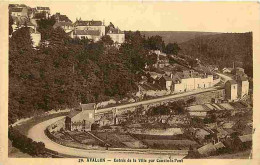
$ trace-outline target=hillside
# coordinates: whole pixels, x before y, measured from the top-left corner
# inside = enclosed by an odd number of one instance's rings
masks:
[[[193,39],[200,36],[209,35],[218,34],[220,33],[212,32],[205,32],[181,31],[141,31],[141,34],[147,36],[145,37],[149,37],[157,35],[161,36],[166,44],[171,43],[175,43],[173,42],[180,43],[185,42],[189,40]]]
[[[211,64],[218,65],[220,68],[225,67],[232,67],[233,63],[237,66],[243,67],[248,75],[252,77],[253,72],[252,53],[252,33],[251,32],[247,33],[226,33],[211,35],[203,36],[184,42],[179,45],[181,49],[180,54],[188,55],[195,58],[199,58],[203,62],[207,64]]]

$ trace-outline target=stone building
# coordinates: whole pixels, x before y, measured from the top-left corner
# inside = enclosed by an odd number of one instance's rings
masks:
[[[20,17],[28,17],[28,9],[25,7],[13,7],[15,8],[10,8],[10,12],[11,16]]]
[[[124,31],[123,33],[120,29],[116,28],[110,28],[107,33],[107,35],[111,37],[111,38],[114,42],[115,45],[120,45],[125,42],[125,36]]]
[[[54,29],[58,27],[62,28],[66,33],[67,33],[71,32],[74,28],[71,22],[57,22],[53,25]]]
[[[243,98],[244,96],[248,95],[249,91],[249,82],[247,78],[245,77],[239,77],[237,78],[238,90],[238,96],[239,98]]]
[[[95,103],[90,103],[88,104],[79,104],[81,105],[77,108],[71,111],[69,115],[66,116],[65,121],[65,130],[74,131],[90,131],[91,129],[92,124],[95,122],[95,111],[96,107]]]
[[[232,101],[237,100],[235,99],[240,99],[249,94],[249,82],[247,78],[242,76],[238,76],[237,78],[236,76],[236,80],[230,80],[226,82],[225,87],[226,99]]]
[[[228,80],[225,84],[225,91],[226,99],[232,101],[236,100],[237,98],[238,100],[238,86],[236,81],[234,80]]]
[[[105,34],[105,26],[103,22],[101,21],[93,21],[95,20],[87,21],[82,21],[80,18],[78,21],[77,19],[75,23],[74,24],[74,29],[77,30],[93,31],[99,31],[100,35],[100,36],[104,36]]]

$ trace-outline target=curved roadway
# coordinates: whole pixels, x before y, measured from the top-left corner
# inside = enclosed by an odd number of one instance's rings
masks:
[[[117,158],[151,158],[155,159],[158,158],[163,159],[167,159],[170,157],[173,159],[181,159],[185,157],[186,155],[182,154],[166,153],[168,154],[156,153],[149,153],[149,151],[146,153],[135,151],[121,151],[101,150],[90,150],[78,149],[64,146],[57,143],[51,140],[45,135],[44,130],[51,124],[65,117],[63,116],[59,117],[48,120],[40,123],[31,128],[28,133],[28,137],[38,142],[43,142],[45,145],[45,147],[51,150],[56,151],[59,153],[78,157],[101,158],[111,159],[113,161],[112,159]]]
[[[154,99],[148,100],[132,103],[121,105],[114,107],[105,108],[101,109],[97,109],[95,113],[99,114],[100,113],[104,113],[110,111],[112,111],[112,109],[121,109],[133,107],[141,105],[145,105],[154,103],[159,102],[166,101],[172,99],[188,96],[197,94],[212,91],[217,90],[217,88],[216,87],[212,87],[210,88],[200,89],[192,91],[190,91],[183,93],[176,94],[163,97]]]
[[[104,158],[131,158],[163,158],[165,159],[170,157],[168,156],[172,156],[172,158],[181,159],[185,157],[186,155],[171,154],[167,153],[168,154],[156,153],[146,153],[135,151],[118,151],[104,150],[106,151],[100,150],[90,150],[78,149],[64,146],[54,142],[47,137],[44,132],[45,129],[51,124],[59,120],[65,116],[62,116],[45,121],[34,126],[30,129],[27,136],[35,141],[40,141],[44,143],[45,143],[46,148],[55,151],[62,154],[81,157]],[[101,109],[96,110],[96,113],[102,113],[110,111],[115,108],[120,109],[125,108],[129,108],[135,106],[149,104],[157,102],[165,101],[171,99],[187,96],[216,90],[216,89],[217,88],[213,87],[212,88],[202,89],[194,91],[187,92],[179,94],[167,96],[165,97],[149,100],[123,105],[119,105],[119,106]],[[218,75],[225,79],[231,78],[222,74],[221,74]],[[155,152],[155,150],[152,151]]]

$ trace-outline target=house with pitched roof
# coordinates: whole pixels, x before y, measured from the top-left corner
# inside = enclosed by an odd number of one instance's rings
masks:
[[[56,22],[53,26],[54,29],[60,27],[61,28],[67,33],[71,32],[74,28],[72,23],[70,22]]]
[[[79,20],[75,20],[77,21],[72,25],[74,25],[74,29],[77,30],[93,31],[99,31],[99,33],[100,37],[105,35],[105,26],[103,22],[101,21],[97,21],[93,20],[89,21],[84,21],[80,19]]]
[[[125,42],[125,36],[124,32],[123,32],[118,28],[116,28],[110,27],[107,33],[107,35],[111,37],[111,38],[114,42],[116,45],[120,45]]]
[[[238,90],[237,92],[238,98],[243,98],[243,97],[248,95],[249,93],[249,82],[247,78],[243,76],[239,76],[239,78],[238,76],[236,80],[237,82]]]
[[[71,37],[72,38],[86,39],[93,40],[91,41],[96,42],[100,40],[101,36],[100,31],[98,30],[79,30],[75,29],[68,33]]]
[[[39,6],[34,9],[35,14],[36,14],[44,13],[45,14],[45,18],[48,18],[50,15],[50,8],[48,7],[41,7]]]
[[[238,136],[234,141],[234,142],[237,146],[239,150],[245,150],[249,148],[252,148],[252,134],[248,134],[246,135]]]
[[[28,17],[28,8],[27,7],[23,7],[17,6],[19,7],[12,7],[9,9],[9,13],[10,11],[11,16],[20,17]]]
[[[61,13],[56,13],[54,16],[56,20],[56,22],[68,22],[72,23],[72,21],[65,15],[59,14]]]
[[[90,131],[91,129],[91,127],[95,120],[95,114],[96,104],[94,103],[91,103],[87,104],[80,104],[80,106],[70,112],[69,115],[66,116],[65,121],[65,130],[72,131]]]
[[[228,80],[225,84],[225,91],[226,99],[232,101],[236,100],[238,97],[238,86],[236,81],[234,80]]]
[[[215,154],[216,150],[215,145],[214,147],[213,143],[209,143],[197,149],[200,155],[205,156],[209,156]]]

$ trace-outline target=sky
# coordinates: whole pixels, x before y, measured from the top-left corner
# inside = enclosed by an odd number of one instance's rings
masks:
[[[242,32],[253,31],[253,28],[252,24],[256,25],[256,22],[260,22],[260,10],[256,10],[260,6],[255,2],[248,3],[244,2],[168,2],[170,1],[158,2],[153,1],[147,2],[137,2],[139,1],[132,2],[128,1],[120,2],[104,2],[106,1],[98,2],[84,2],[80,1],[72,2],[47,2],[31,2],[23,3],[31,7],[40,6],[49,6],[52,14],[59,12],[66,15],[74,22],[76,18],[80,18],[83,20],[96,20],[105,21],[106,26],[111,22],[122,30],[157,31],[196,31],[219,32]]]

